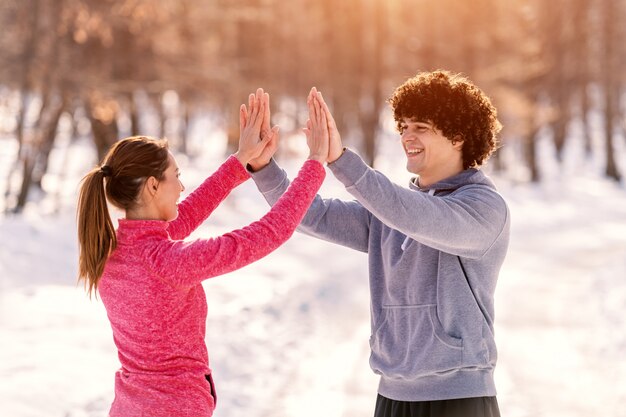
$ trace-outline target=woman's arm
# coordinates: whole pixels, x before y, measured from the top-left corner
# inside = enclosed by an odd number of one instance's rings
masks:
[[[178,218],[169,224],[168,231],[172,239],[179,240],[186,237],[202,223],[230,192],[234,188],[249,177],[244,167],[251,160],[259,157],[273,140],[279,130],[275,128],[261,136],[261,129],[269,114],[265,115],[267,108],[269,113],[269,97],[260,87],[255,94],[250,94],[248,107],[243,103],[240,108],[240,134],[238,151],[232,156],[192,194],[181,203],[178,208]]]
[[[200,239],[192,242],[172,241],[156,244],[148,249],[147,260],[157,274],[178,286],[188,286],[193,285],[205,279],[224,274],[242,267],[262,258],[276,249],[292,235],[322,183],[325,176],[325,170],[319,161],[310,160],[305,162],[297,177],[287,191],[267,214],[257,221],[243,228],[212,239]]]
[[[173,240],[182,240],[191,234],[215,209],[229,194],[234,188],[250,177],[248,173],[235,156],[230,156],[218,169],[216,172],[209,177],[195,190],[180,203],[178,207],[178,217],[168,224],[168,232]]]
[[[294,182],[271,210],[258,221],[242,229],[231,232],[217,238],[186,243],[179,241],[169,241],[159,244],[155,244],[154,249],[147,254],[147,258],[158,274],[177,285],[193,285],[201,280],[226,273],[242,267],[265,256],[277,248],[291,236],[302,219],[323,181],[325,172],[322,162],[328,158],[329,140],[327,129],[313,129],[307,136],[307,144],[310,151],[309,160],[305,162]],[[325,116],[319,111],[314,122],[318,125],[325,124]],[[249,154],[247,161],[259,157],[265,146],[257,152]],[[260,88],[257,92],[257,98],[260,92],[264,104],[269,102],[269,98]],[[253,122],[250,120],[243,120],[244,124]],[[252,138],[252,142],[258,142],[258,139]],[[259,129],[262,124],[258,121]]]

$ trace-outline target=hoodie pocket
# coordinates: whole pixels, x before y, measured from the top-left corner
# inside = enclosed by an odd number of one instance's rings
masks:
[[[397,378],[410,380],[425,375],[445,373],[461,366],[463,352],[463,341],[446,333],[437,316],[436,305],[421,305],[417,306],[383,306],[381,321],[370,340],[371,350],[370,365],[375,372],[391,378]]]

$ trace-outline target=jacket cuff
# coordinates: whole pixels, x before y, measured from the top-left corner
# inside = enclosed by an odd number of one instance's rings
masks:
[[[273,157],[267,166],[255,172],[249,172],[249,173],[256,184],[260,192],[264,193],[269,192],[279,187],[283,182],[286,175],[282,169],[278,166]]]
[[[336,178],[347,187],[356,184],[366,173],[369,168],[367,164],[362,160],[360,156],[348,148],[346,148],[342,155],[336,160],[330,164],[328,164],[328,168],[332,171]]]
[[[241,163],[234,155],[230,155],[224,164],[227,169],[229,174],[232,174],[236,180],[244,181],[250,177],[249,173]]]

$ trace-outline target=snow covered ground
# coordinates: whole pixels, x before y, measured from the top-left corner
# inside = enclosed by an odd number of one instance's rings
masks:
[[[605,181],[592,170],[569,176],[561,175],[537,187],[502,178],[495,179],[510,205],[513,220],[510,252],[501,274],[496,295],[496,333],[500,356],[496,376],[503,417],[539,417],[626,416],[623,405],[626,401],[626,189]],[[366,255],[297,234],[288,243],[260,262],[205,283],[208,301],[207,343],[218,390],[217,417],[276,417],[297,416],[353,417],[372,416],[378,380],[368,368],[369,309]],[[113,395],[113,375],[119,364],[102,303],[89,299],[76,283],[76,251],[73,201],[79,176],[89,165],[89,153],[80,158],[72,158],[76,165],[64,165],[67,179],[62,183],[49,182],[60,189],[55,201],[62,201],[61,209],[52,214],[50,196],[29,207],[21,217],[0,217],[0,417],[105,417]],[[195,234],[199,236],[215,235],[250,223],[268,209],[251,181],[240,186]],[[194,159],[178,158],[188,190],[193,188],[224,159],[216,150]],[[381,158],[380,169],[403,184],[408,178],[391,150]],[[329,172],[321,194],[350,198]],[[0,144],[0,165],[6,166],[11,156],[10,142]],[[290,160],[284,157],[281,161],[293,177],[302,159]]]

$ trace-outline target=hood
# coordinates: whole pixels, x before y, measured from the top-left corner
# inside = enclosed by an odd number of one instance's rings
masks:
[[[492,180],[485,175],[482,171],[474,168],[471,168],[426,187],[422,187],[418,186],[418,177],[415,177],[410,180],[409,188],[416,191],[429,192],[432,194],[448,194],[463,186],[474,184],[486,186],[495,190],[496,188]]]

